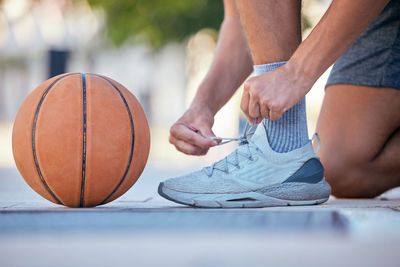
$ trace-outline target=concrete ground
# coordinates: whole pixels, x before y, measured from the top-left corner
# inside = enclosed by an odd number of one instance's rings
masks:
[[[158,196],[156,191],[159,180],[182,173],[186,170],[167,170],[148,166],[137,184],[122,197],[111,203],[97,208],[79,209],[66,208],[46,201],[29,188],[15,169],[0,169],[0,267],[23,266],[202,266],[400,266],[400,189],[395,189],[374,200],[361,199],[353,200],[331,198],[326,204],[306,207],[285,207],[254,209],[200,209],[190,208],[169,202]]]

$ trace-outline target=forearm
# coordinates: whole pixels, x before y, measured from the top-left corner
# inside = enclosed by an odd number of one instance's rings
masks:
[[[252,71],[252,61],[246,38],[240,24],[239,17],[233,17],[225,18],[220,30],[220,35],[214,59],[212,64],[206,76],[200,85],[191,106],[196,106],[207,107],[214,114],[229,100],[238,88],[250,74]]]
[[[387,0],[334,0],[329,8],[323,17],[308,37],[301,44],[288,62],[287,67],[291,69],[299,79],[299,82],[304,83],[309,90],[313,84],[328,67],[334,63],[368,26],[381,11],[389,1]]]

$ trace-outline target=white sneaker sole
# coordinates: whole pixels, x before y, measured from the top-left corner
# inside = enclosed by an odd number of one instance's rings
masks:
[[[191,193],[176,191],[165,186],[164,183],[160,183],[158,189],[158,193],[165,198],[174,202],[195,207],[208,208],[258,208],[265,207],[288,206],[314,205],[323,203],[328,200],[330,192],[330,187],[324,179],[320,182],[315,184],[297,183],[298,190],[292,194],[296,196],[296,199],[283,199],[267,195],[257,191],[253,191],[241,193],[234,193],[230,194],[226,193],[221,194],[201,193]],[[302,195],[305,195],[304,199],[300,199]],[[313,194],[316,198],[311,198]]]

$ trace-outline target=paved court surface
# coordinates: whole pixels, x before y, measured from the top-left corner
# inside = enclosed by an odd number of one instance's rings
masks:
[[[138,183],[120,199],[101,207],[85,209],[74,209],[58,206],[43,199],[28,187],[15,169],[0,169],[0,266],[171,266],[356,266],[400,266],[400,189],[393,190],[376,199],[370,200],[359,199],[353,200],[331,198],[327,204],[317,206],[250,209],[195,209],[168,202],[157,195],[156,191],[159,180],[185,172],[182,170],[165,170],[148,166]]]

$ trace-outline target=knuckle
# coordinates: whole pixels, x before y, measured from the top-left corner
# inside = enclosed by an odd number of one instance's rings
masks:
[[[244,91],[249,91],[251,87],[251,79],[247,80],[244,84]]]
[[[257,87],[255,86],[251,86],[253,87],[249,88],[249,94],[254,97],[257,93]]]
[[[177,129],[177,125],[175,124],[173,124],[170,129],[170,135],[176,135]]]

